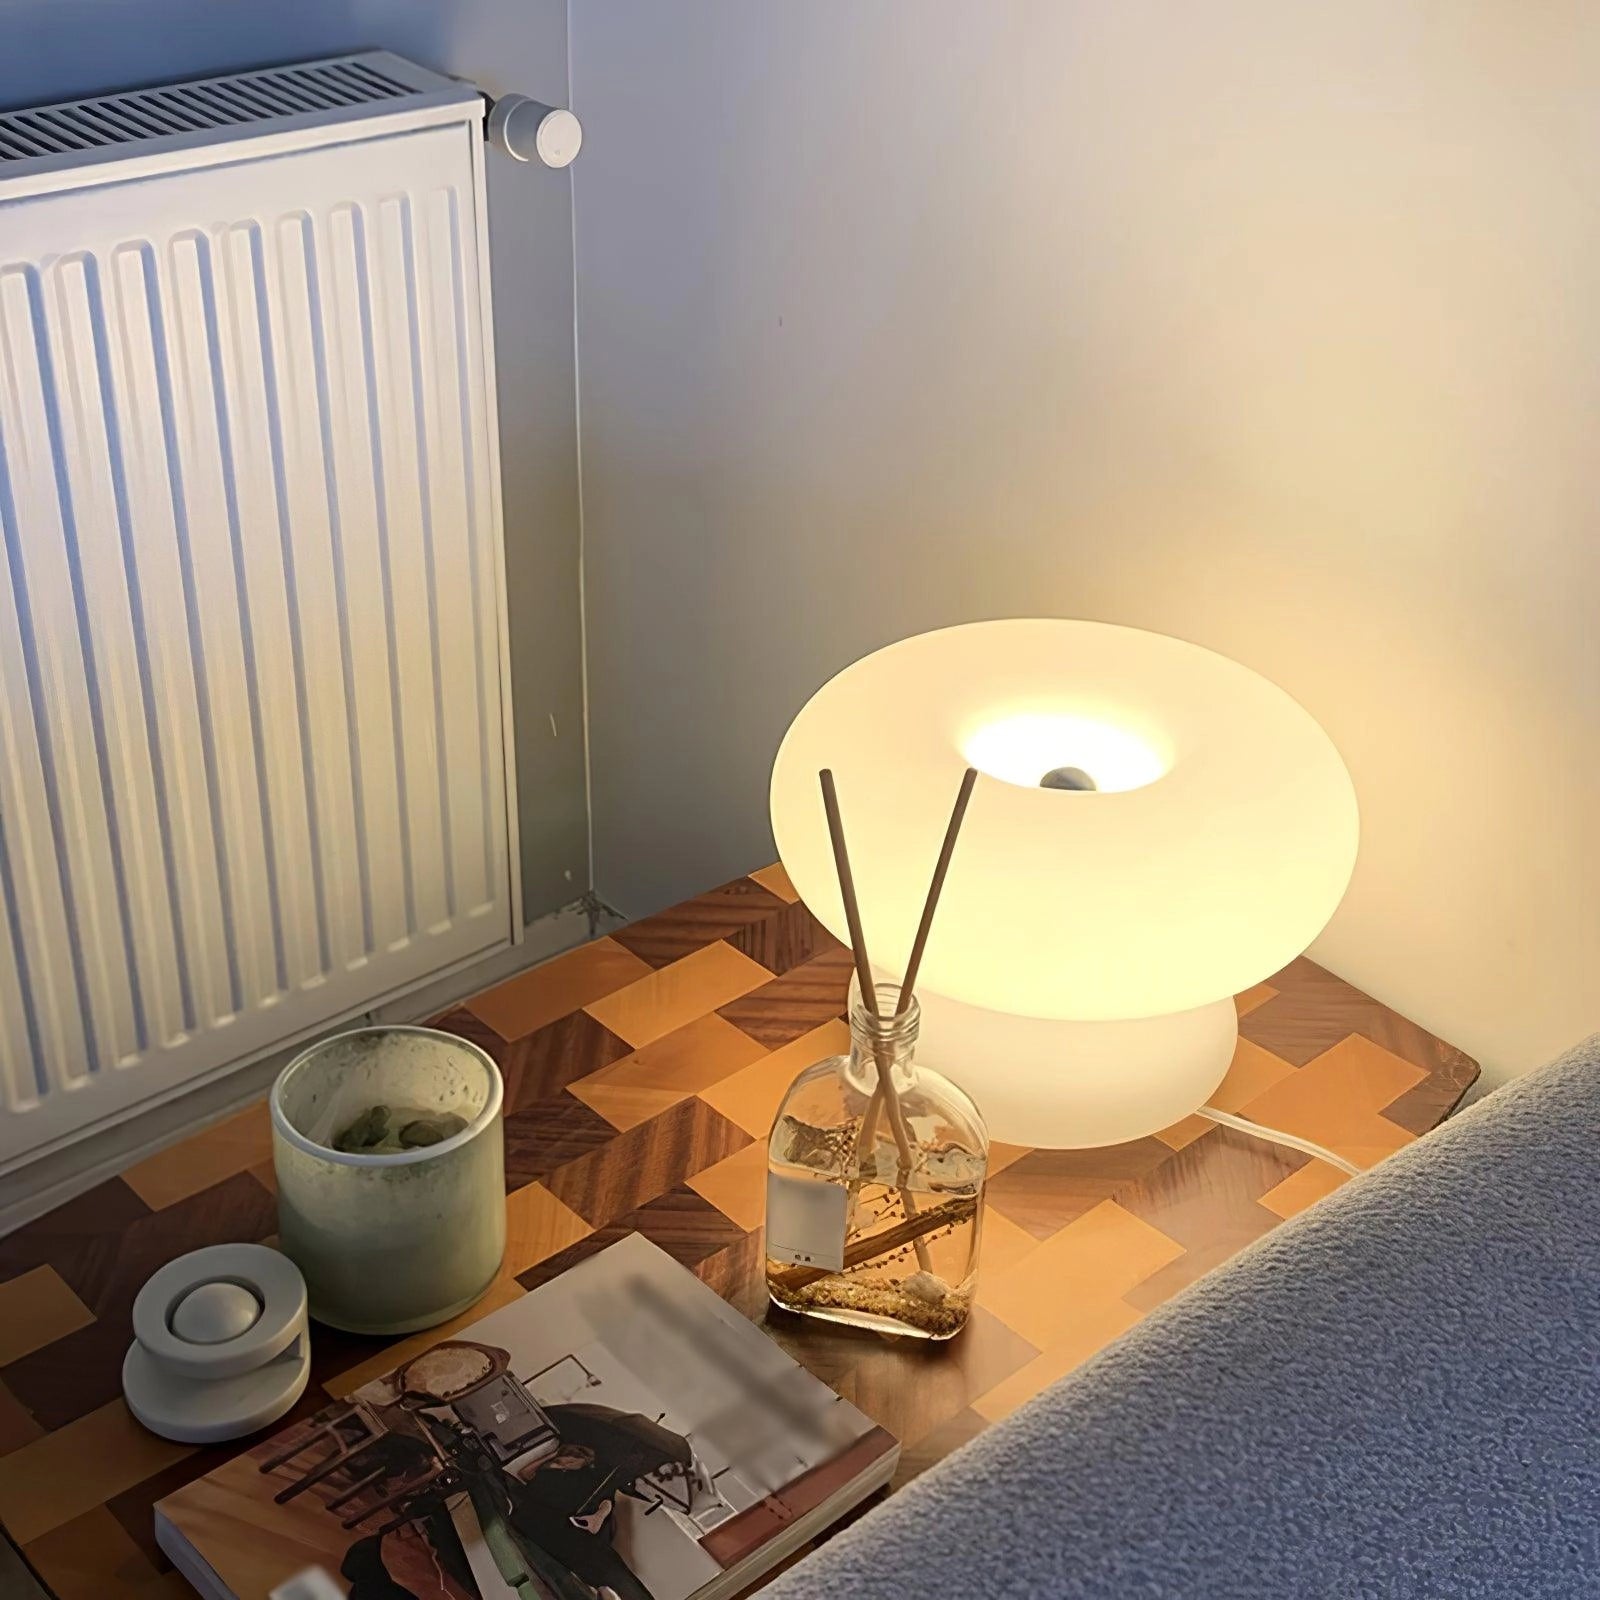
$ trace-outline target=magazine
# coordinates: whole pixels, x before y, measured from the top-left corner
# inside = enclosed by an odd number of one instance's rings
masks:
[[[810,1374],[664,1252],[636,1233],[251,1449],[161,1501],[156,1509],[157,1540],[182,1574],[209,1600],[262,1600],[305,1568],[322,1568],[350,1600],[719,1600],[751,1583],[891,1478],[899,1453],[894,1438]]]

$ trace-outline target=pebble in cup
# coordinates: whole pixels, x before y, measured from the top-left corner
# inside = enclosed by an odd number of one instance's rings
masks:
[[[466,1308],[484,1292],[499,1270],[505,1247],[503,1083],[493,1059],[470,1042],[433,1029],[394,1026],[353,1030],[319,1042],[298,1055],[280,1074],[270,1096],[281,1246],[306,1278],[311,1316],[330,1326],[363,1334],[394,1335],[433,1326]],[[336,1140],[374,1107],[389,1108],[400,1125],[431,1118],[464,1128],[437,1142],[412,1148],[335,1149]]]

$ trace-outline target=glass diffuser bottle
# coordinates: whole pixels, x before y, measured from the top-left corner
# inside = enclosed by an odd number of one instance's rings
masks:
[[[976,1286],[989,1141],[981,1115],[964,1093],[942,1076],[914,1062],[920,1015],[915,999],[898,1015],[899,987],[877,985],[878,1015],[874,1016],[852,990],[850,1053],[818,1061],[795,1078],[778,1110],[769,1136],[766,1233],[767,1282],[771,1301],[787,1311],[880,1331],[939,1340],[960,1333],[970,1314]],[[895,1094],[878,1093],[880,1070],[888,1072]]]

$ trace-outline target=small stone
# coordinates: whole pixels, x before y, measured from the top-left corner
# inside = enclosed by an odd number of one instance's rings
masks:
[[[924,1269],[903,1280],[901,1287],[907,1294],[930,1304],[943,1302],[949,1292],[949,1287],[942,1278]]]
[[[399,1132],[399,1142],[406,1147],[421,1147],[439,1143],[462,1131],[467,1125],[463,1118],[453,1113],[446,1113],[434,1118],[418,1118],[404,1125]]]
[[[388,1130],[390,1115],[388,1107],[376,1104],[360,1115],[335,1138],[333,1148],[341,1153],[354,1153],[368,1149],[382,1142]]]

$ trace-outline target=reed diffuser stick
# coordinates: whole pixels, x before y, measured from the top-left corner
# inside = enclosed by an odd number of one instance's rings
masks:
[[[933,921],[968,805],[978,776],[977,769],[968,767],[963,775],[928,891],[920,921],[901,986],[897,1015],[905,1012],[910,1005]],[[882,1078],[880,1074],[863,1119],[858,1148],[858,1159],[870,1146],[875,1137],[882,1104]]]
[[[857,897],[841,819],[834,776],[831,769],[821,769],[819,778],[862,1001],[874,1020],[880,1016],[875,986],[865,945]],[[874,1040],[874,1058],[877,1075],[875,1094],[881,1094],[899,1159],[899,1194],[908,1219],[918,1214],[914,1195],[907,1186],[913,1158],[902,1107],[882,1041]],[[931,1273],[931,1261],[925,1241],[919,1235],[914,1241],[919,1267]]]

